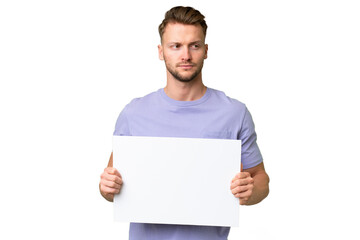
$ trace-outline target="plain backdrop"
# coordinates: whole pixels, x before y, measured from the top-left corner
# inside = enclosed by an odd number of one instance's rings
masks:
[[[100,175],[106,166],[112,147],[112,135],[118,114],[131,99],[142,96],[165,86],[166,77],[164,63],[158,59],[157,47],[159,40],[157,29],[166,11],[176,5],[189,5],[198,9],[205,15],[209,27],[206,41],[209,45],[208,59],[204,63],[203,79],[206,86],[224,91],[229,96],[244,102],[252,113],[266,169],[271,179],[269,197],[257,206],[240,206],[240,228],[232,228],[229,239],[359,239],[358,225],[359,221],[359,129],[360,31],[360,2],[347,0],[259,1],[93,1],[87,0],[39,1],[0,1],[0,184],[1,190],[0,211],[0,239],[128,239],[128,224],[114,222],[112,205],[101,198],[98,189]]]

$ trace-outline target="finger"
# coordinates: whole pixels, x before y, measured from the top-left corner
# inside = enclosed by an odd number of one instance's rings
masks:
[[[232,183],[238,179],[239,179],[237,176],[237,175],[232,179],[231,183]]]
[[[123,182],[121,176],[112,174],[110,174],[106,171],[104,171],[101,176],[101,179],[104,179],[109,181],[113,181],[119,184],[122,184]]]
[[[104,172],[101,176],[101,181],[106,181],[116,183],[116,184],[121,185],[123,184],[123,182],[122,178],[119,177],[115,175],[112,175],[105,173]]]
[[[104,188],[109,189],[115,189],[110,191],[111,193],[115,192],[117,192],[115,193],[120,192],[121,188],[122,188],[122,184],[118,184],[117,182],[111,181],[105,179],[101,179],[100,182],[100,189]]]
[[[101,183],[102,185],[107,187],[110,188],[120,189],[121,188],[121,184],[119,184],[113,181],[110,181],[103,179],[102,178]]]
[[[106,194],[116,194],[120,193],[120,189],[112,188],[102,185],[101,186],[100,188],[101,192],[102,192]]]
[[[112,181],[116,183],[121,185],[122,183],[123,185],[123,181],[121,177],[114,175],[109,175],[108,178],[109,181]]]
[[[233,189],[237,187],[238,186],[242,186],[246,185],[253,184],[254,181],[253,178],[247,178],[245,179],[238,179],[232,182],[230,188],[231,189]]]
[[[250,190],[252,190],[254,188],[254,184],[249,184],[245,185],[237,186],[231,189],[232,193],[234,194],[244,192]]]
[[[251,177],[250,173],[246,172],[239,172],[241,173],[237,173],[236,175],[232,180],[232,182],[236,181],[238,179],[242,179],[246,178]]]
[[[237,182],[239,186],[253,184],[254,182],[253,178],[249,177],[244,179],[239,179],[239,180],[235,182]]]
[[[244,192],[235,194],[235,198],[236,197],[240,199],[248,199],[250,198],[252,194],[252,190],[250,188],[249,190]]]
[[[240,175],[241,177],[241,172],[240,172],[236,174],[234,178],[233,178],[231,182],[237,181],[236,180],[241,178]]]
[[[234,195],[248,191],[249,189],[253,189],[248,185],[244,185],[246,186],[237,186],[237,187],[232,189],[231,191],[233,195]]]
[[[239,186],[240,186],[240,180],[235,180],[235,181],[231,183],[230,188],[231,190]]]
[[[117,185],[121,186],[123,183],[122,178],[119,177],[115,175],[111,175],[105,172],[102,175],[101,173],[100,182],[101,183],[102,183],[109,187],[113,187],[113,186]]]
[[[235,197],[241,199],[239,200],[243,199],[247,200],[248,199],[252,196],[253,192],[252,190],[248,190],[248,191],[240,193],[234,194]]]
[[[116,168],[110,167],[106,167],[108,168],[105,168],[104,172],[107,172],[108,174],[115,175],[121,177],[121,175]]]
[[[249,177],[251,177],[250,173],[248,172],[240,172],[239,175],[240,180],[241,179]]]
[[[113,174],[121,178],[121,176],[120,172],[116,169],[114,168],[113,170]]]

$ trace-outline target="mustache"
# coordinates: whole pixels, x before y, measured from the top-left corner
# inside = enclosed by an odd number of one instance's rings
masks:
[[[187,65],[196,66],[196,64],[191,62],[180,62],[182,63],[178,63],[177,62],[176,67],[184,66],[182,65]]]

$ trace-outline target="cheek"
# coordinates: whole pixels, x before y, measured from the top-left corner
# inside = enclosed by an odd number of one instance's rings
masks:
[[[163,54],[164,58],[165,59],[169,62],[176,62],[178,58],[177,54],[175,53],[170,52],[172,53],[168,53],[164,54],[166,53]]]
[[[207,50],[205,50],[203,54],[203,59],[206,59],[207,57]]]
[[[203,53],[200,53],[196,55],[196,59],[198,62],[202,61],[207,58],[207,54],[205,52],[201,52]]]

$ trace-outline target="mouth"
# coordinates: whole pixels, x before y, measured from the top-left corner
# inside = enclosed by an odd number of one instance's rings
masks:
[[[181,65],[177,66],[183,69],[190,69],[194,67],[194,65],[190,64],[179,64]]]

